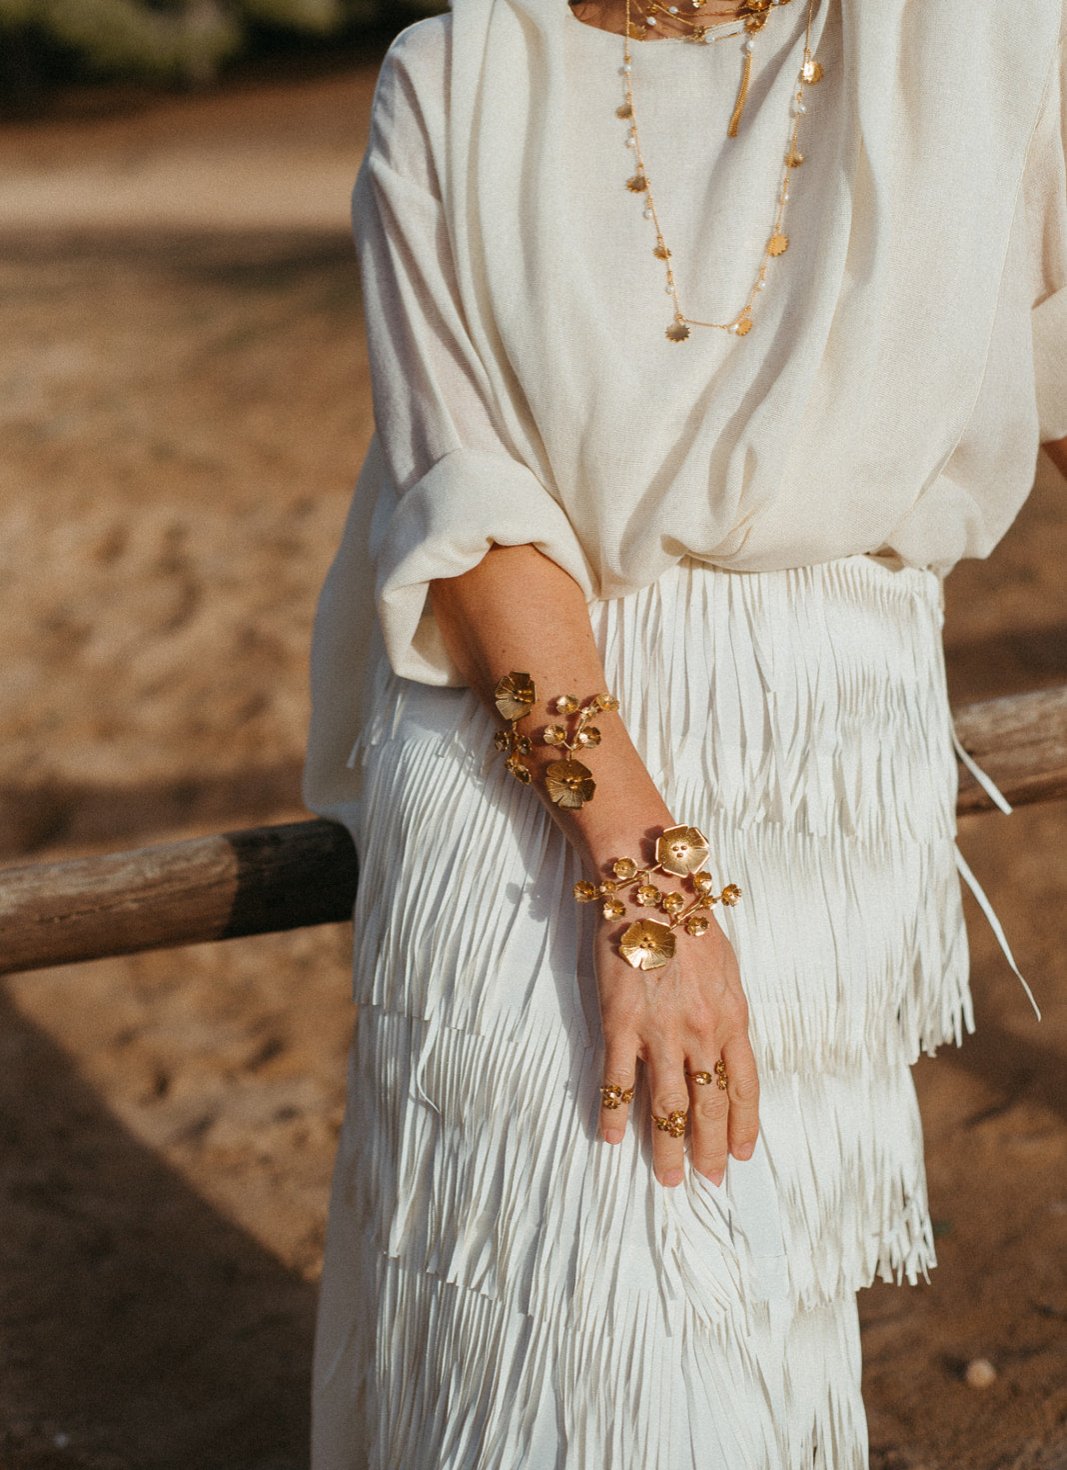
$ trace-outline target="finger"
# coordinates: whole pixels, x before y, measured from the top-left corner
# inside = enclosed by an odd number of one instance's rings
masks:
[[[728,1088],[725,1094],[729,1099],[728,1132],[730,1153],[742,1160],[752,1156],[759,1130],[759,1108],[760,1086],[754,1054],[747,1035],[738,1035],[727,1040],[723,1045],[722,1056],[727,1068]]]
[[[728,1153],[728,1118],[731,1104],[728,1093],[717,1086],[714,1072],[706,1056],[687,1060],[691,1095],[692,1159],[694,1167],[703,1175],[717,1185],[721,1183],[725,1172]]]
[[[674,1187],[682,1182],[684,1172],[685,1134],[689,1100],[682,1056],[670,1058],[656,1056],[649,1061],[649,1091],[653,1115],[673,1124],[672,1131],[666,1131],[651,1120],[653,1164],[654,1172],[660,1183],[668,1187]]]
[[[631,1042],[609,1041],[606,1050],[601,1095],[600,1125],[602,1135],[606,1142],[614,1144],[621,1142],[627,1125],[635,1084],[636,1062],[636,1046]]]

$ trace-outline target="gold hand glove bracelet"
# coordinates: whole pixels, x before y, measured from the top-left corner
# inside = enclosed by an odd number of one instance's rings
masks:
[[[565,809],[579,809],[594,796],[596,784],[588,767],[574,758],[573,752],[593,748],[601,743],[601,731],[589,722],[600,711],[616,712],[620,706],[614,695],[602,692],[581,704],[575,695],[562,695],[551,703],[555,714],[576,718],[570,733],[562,723],[550,723],[543,731],[540,744],[568,751],[567,758],[549,763],[544,772],[546,789],[551,801]],[[493,693],[497,711],[509,724],[509,728],[497,732],[494,738],[495,747],[506,754],[506,768],[524,784],[530,784],[533,775],[523,759],[532,751],[532,741],[518,732],[518,723],[529,715],[536,700],[536,689],[528,673],[512,671],[498,682]]]
[[[666,916],[666,922],[643,917],[632,922],[619,938],[619,951],[631,966],[645,971],[664,967],[676,953],[676,929],[680,927],[691,936],[699,937],[707,933],[711,923],[707,910],[720,901],[731,907],[741,899],[741,890],[735,883],[727,883],[718,895],[713,893],[714,879],[704,866],[709,855],[708,841],[697,827],[683,825],[663,830],[657,840],[654,864],[642,865],[630,857],[615,858],[611,864],[612,876],[597,883],[584,879],[574,885],[574,898],[580,902],[601,901],[602,914],[607,921],[623,918],[627,910],[621,894],[632,888],[634,900],[639,907],[656,908]],[[680,891],[663,891],[650,881],[653,874],[659,872],[690,880],[692,892],[691,903]]]

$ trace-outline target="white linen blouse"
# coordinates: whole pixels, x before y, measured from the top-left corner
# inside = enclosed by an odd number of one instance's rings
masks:
[[[960,558],[989,555],[1032,488],[1039,443],[1067,435],[1067,203],[1064,0],[1021,0],[1009,10],[971,0],[816,0],[812,36],[824,79],[806,89],[798,139],[806,161],[790,173],[786,252],[772,261],[746,337],[696,326],[683,344],[665,338],[674,311],[642,196],[624,187],[636,163],[624,140],[622,38],[578,20],[564,0],[455,0],[450,11],[414,22],[396,36],[382,61],[352,203],[377,427],[360,472],[342,542],[323,589],[312,648],[313,711],[304,800],[323,813],[346,790],[342,763],[358,730],[359,690],[373,626],[396,673],[433,686],[461,684],[428,607],[428,582],[468,571],[492,544],[534,544],[572,575],[589,599],[620,596],[648,584],[683,556],[737,571],[780,569],[867,551],[946,574]],[[807,0],[772,9],[756,45],[752,85],[738,136],[725,135],[741,72],[740,37],[702,46],[671,38],[634,43],[632,80],[641,144],[686,315],[726,321],[743,305],[770,232],[803,50]]]

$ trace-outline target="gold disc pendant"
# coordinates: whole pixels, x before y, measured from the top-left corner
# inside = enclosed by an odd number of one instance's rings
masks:
[[[813,57],[809,56],[804,61],[801,74],[804,81],[812,85],[816,84],[822,79],[824,72],[820,62]]]
[[[690,335],[690,331],[688,325],[681,318],[676,318],[666,330],[665,335],[669,340],[679,342],[686,340]]]
[[[777,257],[785,253],[789,245],[789,237],[783,233],[776,233],[771,238],[767,247],[769,255]]]

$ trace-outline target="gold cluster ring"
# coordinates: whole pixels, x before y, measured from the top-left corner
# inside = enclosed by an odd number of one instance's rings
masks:
[[[688,1112],[681,1110],[670,1111],[664,1118],[652,1112],[652,1121],[657,1129],[666,1133],[675,1138],[682,1137],[686,1131]]]
[[[632,1086],[625,1089],[617,1084],[605,1084],[600,1089],[603,1109],[613,1111],[623,1105],[627,1105],[632,1102],[634,1095],[634,1090]]]
[[[706,1070],[700,1070],[692,1072],[686,1072],[686,1076],[696,1084],[700,1086],[710,1085],[713,1081],[720,1090],[728,1090],[728,1075],[725,1063],[721,1058],[714,1065],[714,1073]]]

